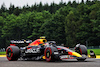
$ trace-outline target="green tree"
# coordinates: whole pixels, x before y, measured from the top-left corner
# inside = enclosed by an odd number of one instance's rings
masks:
[[[39,13],[36,12],[31,14],[31,16],[30,16],[28,21],[29,21],[32,26],[32,32],[30,36],[27,37],[33,39],[39,38],[42,34],[43,35],[40,31],[40,29],[43,24],[46,20],[50,18],[50,13],[48,11],[44,11],[42,12],[37,12]]]
[[[16,7],[13,13],[14,14],[17,16],[20,14],[20,10],[19,7]]]
[[[38,6],[38,10],[40,13],[43,9],[42,2],[40,2],[40,4]]]
[[[77,11],[75,15],[74,11],[73,13],[73,11],[70,11],[68,15],[66,16],[65,23],[65,30],[66,36],[67,46],[71,46],[69,47],[74,46],[75,46],[77,42],[76,41],[76,34],[78,25],[77,20],[78,22],[78,16],[76,14],[77,14]]]
[[[54,14],[53,14],[51,19],[45,21],[45,22],[41,27],[40,29],[43,35],[44,35],[48,38],[47,39],[51,40],[55,40],[58,44],[63,44],[61,43],[65,44],[66,39],[65,38],[65,30],[64,23],[63,19],[64,21],[64,16],[60,14],[60,10],[59,10]]]
[[[78,4],[77,5],[76,1],[74,1],[73,0],[72,7],[76,8]]]
[[[2,29],[4,21],[4,19],[1,15],[0,17],[0,39],[1,43],[0,41],[0,47],[4,47],[6,46],[1,44],[3,44],[3,38],[1,37],[2,33]]]
[[[12,14],[8,16],[7,16],[3,24],[4,24],[2,30],[2,37],[5,38],[6,46],[8,45],[9,41],[13,38],[17,39],[16,38],[15,36],[17,36],[15,34],[17,33],[15,29],[14,30],[15,26],[16,20],[15,22],[16,16]]]
[[[49,10],[49,6],[47,2],[46,5],[45,3],[43,8],[45,9],[43,10],[47,10],[45,11]]]
[[[5,5],[4,2],[1,6],[1,12],[6,12],[6,10],[7,10]]]
[[[9,14],[12,14],[14,12],[15,8],[15,6],[11,4],[10,3],[9,12],[8,10]]]

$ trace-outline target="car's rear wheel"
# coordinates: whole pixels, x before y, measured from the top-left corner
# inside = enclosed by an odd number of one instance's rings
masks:
[[[7,46],[6,52],[6,56],[9,61],[14,61],[18,60],[20,53],[19,47],[15,46],[9,46],[8,48]]]
[[[55,61],[60,59],[59,56],[59,54],[57,48],[53,47],[47,47],[44,52],[45,57],[47,62],[51,61]]]

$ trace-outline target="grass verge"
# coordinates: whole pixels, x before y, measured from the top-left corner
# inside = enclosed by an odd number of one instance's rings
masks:
[[[90,50],[93,50],[96,55],[100,55],[100,49],[88,49],[88,54],[90,54]]]
[[[0,55],[6,55],[6,52],[0,52]]]

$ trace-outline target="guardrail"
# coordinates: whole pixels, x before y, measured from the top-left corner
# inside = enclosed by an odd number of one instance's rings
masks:
[[[5,52],[7,50],[5,48],[1,48],[0,51],[1,52]]]
[[[91,49],[100,49],[100,46],[89,46],[86,48]]]

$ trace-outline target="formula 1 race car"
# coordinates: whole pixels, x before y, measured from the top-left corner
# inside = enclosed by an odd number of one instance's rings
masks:
[[[77,59],[79,61],[83,61],[88,58],[87,53],[87,48],[83,45],[79,45],[81,44],[76,45],[75,50],[76,51],[73,51],[68,48],[61,46],[57,46],[55,41],[48,41],[44,38],[46,37],[42,37],[42,38],[36,40],[31,43],[29,42],[31,41],[25,41],[27,40],[23,41],[17,41],[13,40],[10,45],[10,46],[7,47],[6,52],[7,59],[10,61],[13,61],[18,60],[19,57],[21,60],[31,60],[29,59],[34,60],[46,60],[47,62],[52,61],[57,61],[65,59]],[[27,46],[23,46],[25,47],[20,46],[19,48],[18,43],[19,45],[23,43],[27,43],[29,45]]]

